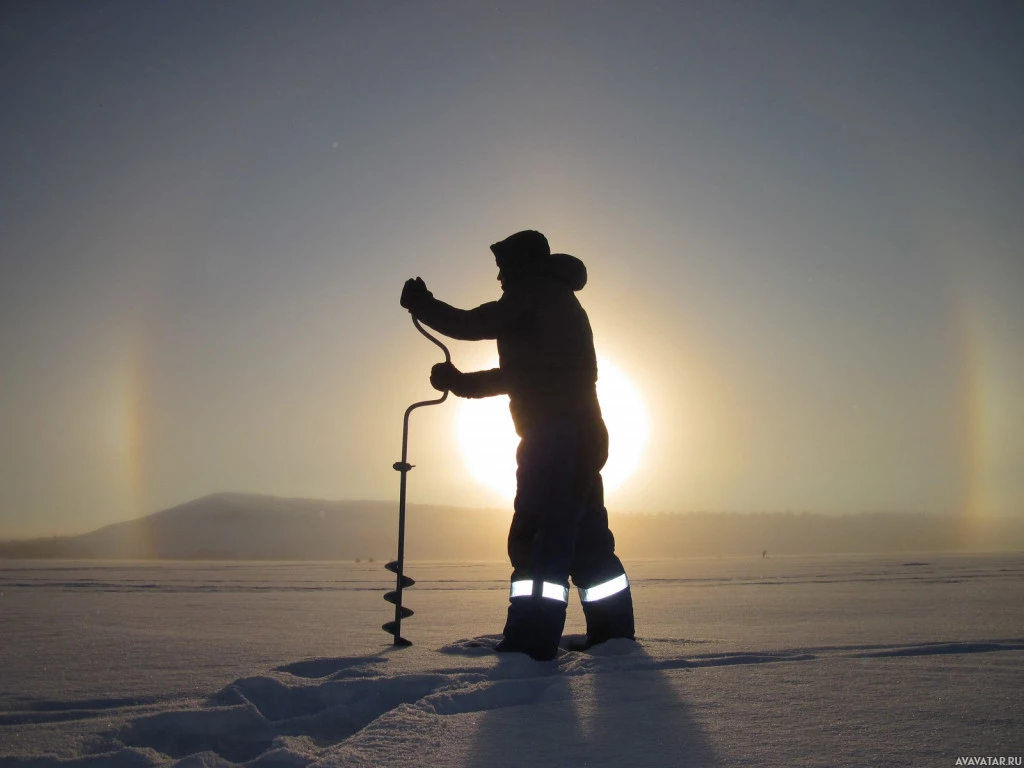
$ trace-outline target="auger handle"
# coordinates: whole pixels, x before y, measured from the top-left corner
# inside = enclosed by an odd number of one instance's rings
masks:
[[[446,345],[424,329],[415,316],[413,316],[412,321],[417,330],[428,339],[440,348],[444,354],[446,363],[451,363],[451,355]]]

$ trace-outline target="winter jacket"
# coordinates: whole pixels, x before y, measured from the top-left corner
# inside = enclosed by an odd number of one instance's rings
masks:
[[[566,254],[554,254],[537,261],[525,274],[505,275],[503,297],[470,310],[457,309],[427,294],[411,308],[413,315],[426,325],[447,336],[462,340],[496,339],[500,368],[464,374],[452,391],[458,396],[476,398],[505,394],[510,396],[510,410],[518,435],[524,436],[550,420],[560,418],[590,421],[601,419],[596,396],[597,367],[592,332],[588,317],[574,294],[586,285],[588,271],[581,260]]]

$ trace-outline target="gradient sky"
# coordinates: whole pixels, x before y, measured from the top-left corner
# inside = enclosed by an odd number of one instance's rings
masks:
[[[0,537],[83,531],[223,490],[331,498],[397,499],[402,410],[430,392],[425,375],[438,357],[397,304],[403,279],[421,274],[438,297],[465,307],[498,297],[489,243],[533,227],[587,263],[591,282],[581,294],[602,354],[631,376],[651,414],[650,446],[640,472],[608,499],[611,511],[802,510],[836,513],[883,510],[1024,516],[1024,12],[1019,2],[300,2],[4,2],[0,19]],[[410,501],[501,506],[500,498],[467,477],[455,436],[456,405],[449,403],[412,417]],[[471,370],[494,356],[493,343],[452,345],[456,364]]]

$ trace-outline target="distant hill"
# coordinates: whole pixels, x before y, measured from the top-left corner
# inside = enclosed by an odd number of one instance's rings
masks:
[[[397,502],[292,499],[239,493],[217,493],[132,521],[109,525],[84,535],[0,542],[1,558],[203,559],[342,560],[394,558],[396,550]],[[871,552],[1024,550],[1024,521],[1000,520],[967,526],[958,518],[888,513],[835,516],[804,513],[688,513],[611,516],[619,552],[625,558],[656,558],[774,554],[816,554]],[[510,512],[430,505],[409,505],[407,519],[407,557],[416,560],[503,560]]]
[[[83,535],[0,542],[0,557],[51,558],[160,559],[228,559],[320,560],[393,559],[397,544],[397,502],[325,501],[233,493],[217,493],[135,520],[112,524]],[[407,509],[407,557],[418,559],[454,559],[495,560],[503,558],[508,516],[497,512],[438,506],[409,505]]]

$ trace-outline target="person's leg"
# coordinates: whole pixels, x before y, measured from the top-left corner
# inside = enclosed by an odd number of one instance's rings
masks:
[[[564,625],[568,596],[568,572],[572,560],[578,522],[583,512],[582,504],[573,492],[576,482],[579,429],[573,424],[555,423],[533,431],[522,439],[517,454],[517,493],[508,549],[513,568],[508,615],[500,650],[523,651],[538,659],[554,659]]]
[[[578,527],[573,560],[570,570],[573,583],[578,588],[586,621],[588,644],[596,644],[612,638],[635,638],[635,629],[631,592],[625,570],[614,550],[614,537],[609,527],[603,492],[603,483],[600,473],[607,454],[607,433],[601,423],[596,439],[588,441],[587,445],[596,447],[596,453],[582,459],[580,490],[584,499],[584,513]]]

